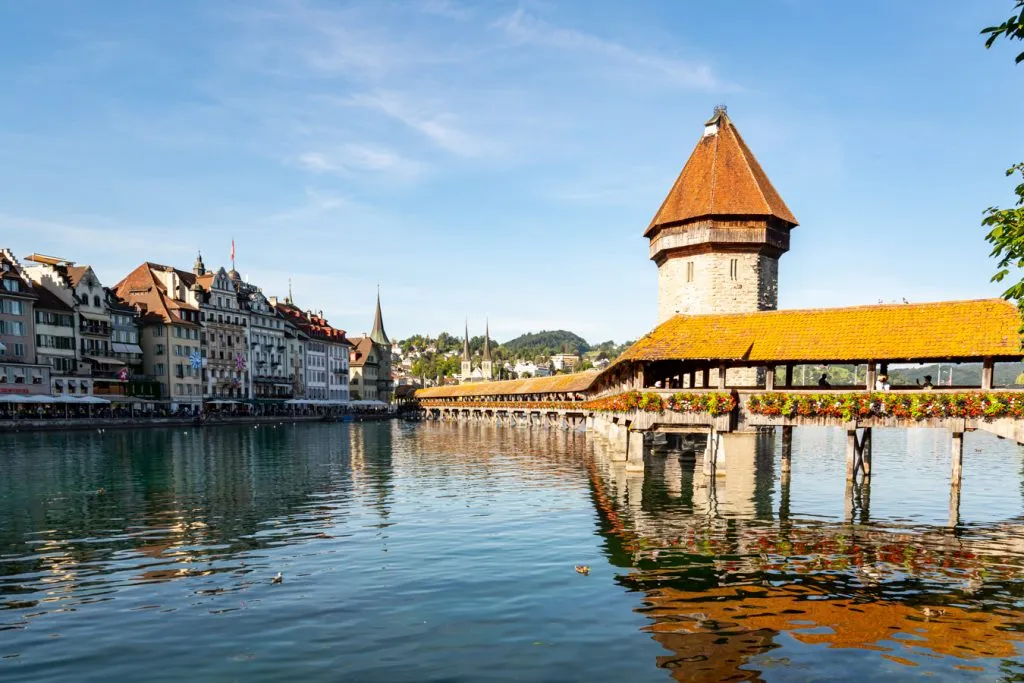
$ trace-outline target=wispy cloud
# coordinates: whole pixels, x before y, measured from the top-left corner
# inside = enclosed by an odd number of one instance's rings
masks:
[[[460,21],[464,21],[470,17],[470,12],[468,8],[460,6],[451,0],[423,0],[420,6],[423,13],[439,16]]]
[[[457,116],[451,113],[433,110],[430,103],[421,101],[414,105],[405,96],[393,91],[376,91],[368,93],[357,94],[342,101],[342,104],[374,110],[402,124],[424,136],[437,146],[456,155],[469,158],[480,157],[494,150],[494,145],[487,140],[471,133],[461,126]]]
[[[581,53],[600,58],[635,72],[645,72],[664,79],[680,87],[704,90],[734,89],[733,85],[721,81],[708,64],[694,63],[639,51],[619,43],[571,28],[564,28],[551,24],[528,13],[521,7],[496,21],[492,25],[520,44],[545,46],[568,52]]]
[[[309,151],[299,154],[295,160],[296,165],[305,170],[314,173],[334,173],[351,177],[358,174],[369,173],[385,174],[392,179],[410,180],[418,177],[427,169],[424,163],[407,158],[392,150],[350,143],[331,149],[319,151]]]

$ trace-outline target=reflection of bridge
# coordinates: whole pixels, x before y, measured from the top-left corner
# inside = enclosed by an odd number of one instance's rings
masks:
[[[680,467],[680,451],[658,447],[645,456],[645,471],[627,470],[625,463],[611,459],[605,442],[596,443],[596,456],[589,464],[593,491],[612,564],[630,570],[618,578],[624,585],[644,593],[643,615],[651,621],[646,630],[670,653],[657,661],[679,681],[761,680],[759,668],[786,660],[788,636],[799,643],[865,651],[863,657],[879,657],[908,666],[949,658],[958,669],[1018,655],[1021,640],[1012,611],[1020,580],[1019,558],[1024,554],[1024,518],[964,529],[920,528],[912,532],[869,521],[870,484],[858,485],[858,508],[848,509],[845,522],[798,520],[790,516],[788,475],[784,470],[777,508],[772,504],[774,440],[762,435],[754,445],[749,477],[704,480],[701,468]],[[761,656],[782,647],[775,658]],[[1008,609],[992,609],[1003,602]]]

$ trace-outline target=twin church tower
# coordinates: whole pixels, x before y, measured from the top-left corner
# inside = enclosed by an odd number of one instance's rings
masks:
[[[798,223],[731,121],[724,106],[718,106],[706,124],[699,142],[643,235],[649,239],[649,254],[658,267],[659,287],[658,325],[677,315],[755,312],[778,308],[778,266],[780,256],[789,249],[790,232]],[[487,332],[480,366],[473,369],[466,327],[460,381],[488,381],[494,377]]]

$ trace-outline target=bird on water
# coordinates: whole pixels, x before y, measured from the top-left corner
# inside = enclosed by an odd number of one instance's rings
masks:
[[[283,582],[283,576],[281,572],[279,572],[272,578],[271,583],[274,584],[279,584]]]
[[[583,565],[575,565],[575,571],[580,574],[587,575],[591,572],[589,566]]]

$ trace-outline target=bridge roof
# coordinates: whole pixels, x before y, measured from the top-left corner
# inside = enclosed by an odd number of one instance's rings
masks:
[[[837,308],[769,311],[738,314],[678,315],[660,325],[624,352],[612,367],[626,361],[691,360],[743,361],[754,363],[783,362],[904,361],[957,359],[978,359],[986,357],[1019,358],[1023,355],[1020,335],[1021,317],[1015,305],[1002,299],[988,299],[915,304],[895,304]]]
[[[470,396],[507,395],[521,395],[539,393],[577,392],[587,390],[593,383],[597,376],[597,372],[591,371],[562,375],[490,382],[482,382],[421,389],[416,392],[416,398],[436,398]]]
[[[772,216],[796,226],[797,221],[724,111],[718,111],[706,124],[704,133],[645,233],[648,238],[659,228],[703,217],[734,216]]]

